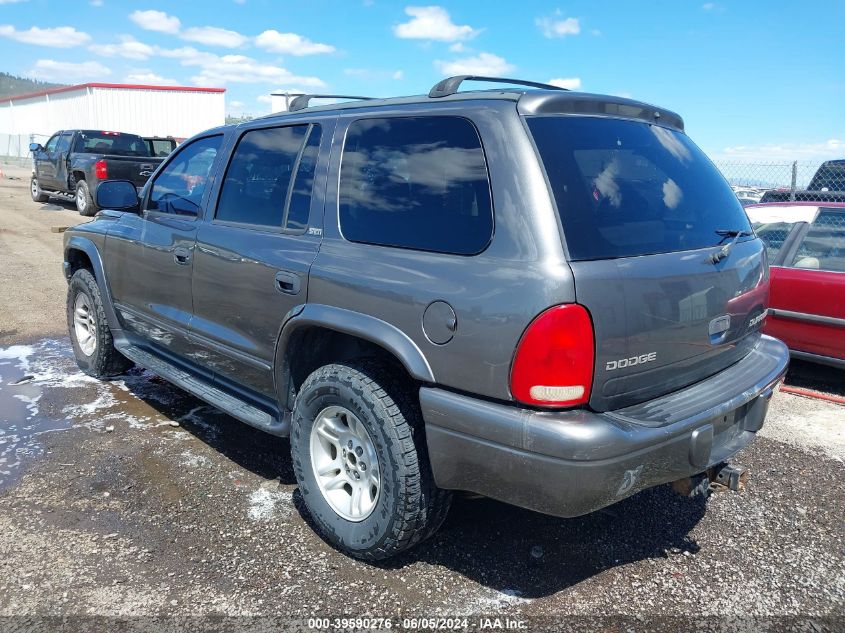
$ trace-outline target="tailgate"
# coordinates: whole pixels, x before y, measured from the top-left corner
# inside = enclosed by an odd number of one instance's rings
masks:
[[[129,180],[139,188],[143,186],[158,166],[162,161],[162,159],[154,158],[144,158],[117,156],[103,156],[107,164],[107,172],[109,180]]]

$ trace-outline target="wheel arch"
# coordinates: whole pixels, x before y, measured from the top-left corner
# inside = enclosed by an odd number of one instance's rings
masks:
[[[292,409],[298,388],[312,371],[323,364],[370,354],[382,358],[387,362],[394,361],[411,379],[421,383],[434,384],[435,380],[432,370],[422,351],[406,334],[394,326],[373,316],[322,304],[307,304],[286,319],[277,343],[274,366],[274,379],[280,404],[287,409]]]
[[[76,271],[82,268],[90,270],[94,277],[99,289],[109,327],[113,333],[119,333],[121,328],[114,309],[102,259],[96,245],[90,239],[76,235],[68,238],[64,246],[64,269],[65,277],[69,280]]]

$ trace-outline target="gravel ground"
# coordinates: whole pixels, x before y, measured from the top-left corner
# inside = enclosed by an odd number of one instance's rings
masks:
[[[761,436],[735,459],[752,471],[747,492],[714,494],[708,501],[679,498],[666,487],[649,490],[598,513],[575,519],[556,519],[482,499],[457,498],[443,529],[429,542],[387,564],[366,564],[345,557],[322,542],[307,523],[290,465],[288,443],[242,425],[144,371],[136,370],[113,382],[98,382],[78,373],[64,335],[60,235],[48,232],[57,217],[79,220],[69,211],[29,202],[26,182],[0,181],[0,328],[0,629],[161,630],[183,628],[210,630],[308,628],[311,616],[392,618],[396,628],[421,628],[403,617],[464,617],[468,628],[483,629],[487,618],[508,618],[534,630],[559,625],[578,630],[845,630],[845,407],[778,393]],[[787,382],[845,395],[845,373],[796,362]],[[40,243],[44,251],[29,260],[27,244]],[[208,619],[213,616],[241,616],[233,621]]]

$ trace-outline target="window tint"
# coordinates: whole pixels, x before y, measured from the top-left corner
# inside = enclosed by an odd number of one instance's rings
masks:
[[[291,193],[285,227],[292,229],[304,229],[307,225],[309,217],[314,178],[321,136],[321,129],[320,125],[315,125],[310,132],[307,143],[302,153]]]
[[[723,238],[716,232],[723,230],[750,231],[750,225],[741,205],[721,174],[685,134],[642,122],[594,117],[529,117],[528,123],[546,170],[557,205],[571,258],[575,260],[606,259],[696,249],[717,245]]]
[[[796,268],[814,269],[841,272],[845,272],[845,209],[821,209],[816,219],[811,225],[796,254],[792,264]]]
[[[253,225],[281,228],[289,184],[308,129],[307,125],[254,130],[245,133],[238,143],[226,173],[216,213],[216,220]]]
[[[135,135],[115,132],[81,132],[77,134],[73,152],[85,153],[97,153],[117,155],[146,157],[150,156],[149,147],[143,138]]]
[[[147,207],[150,210],[181,215],[198,216],[201,200],[209,178],[210,171],[222,141],[222,136],[218,135],[198,140],[182,147],[157,177],[152,186]]]
[[[466,119],[455,117],[419,117],[368,119],[353,122],[348,129],[341,165],[339,204],[341,230],[345,238],[352,241],[430,251],[467,255],[481,252],[490,240],[493,229],[492,206],[486,164],[479,137],[473,125]]]

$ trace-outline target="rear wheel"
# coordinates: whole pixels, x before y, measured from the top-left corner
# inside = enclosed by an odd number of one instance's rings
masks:
[[[33,176],[31,179],[31,196],[33,201],[41,203],[49,201],[49,197],[41,188],[39,182],[37,178]]]
[[[329,543],[348,554],[366,560],[384,559],[408,549],[434,533],[445,519],[451,497],[450,493],[436,488],[429,465],[421,417],[412,386],[395,376],[397,372],[373,359],[323,366],[307,378],[297,397],[291,428],[291,447],[295,472],[305,504],[321,534]]]
[[[90,217],[96,214],[97,209],[90,192],[87,182],[83,180],[79,180],[76,184],[75,201],[77,209],[81,215]]]
[[[133,364],[114,347],[114,342],[106,319],[99,288],[93,275],[89,270],[81,269],[74,273],[69,283],[67,299],[67,320],[69,332],[77,364],[83,372],[97,378],[105,378],[121,374],[128,370]]]

